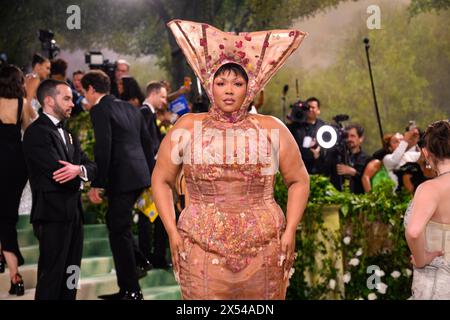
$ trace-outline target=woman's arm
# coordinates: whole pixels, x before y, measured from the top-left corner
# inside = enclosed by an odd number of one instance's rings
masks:
[[[169,236],[170,245],[173,265],[175,270],[179,272],[179,265],[178,261],[179,255],[183,256],[184,250],[182,240],[178,232],[176,224],[176,217],[174,208],[173,195],[172,191],[175,186],[175,182],[182,163],[182,148],[180,144],[188,142],[186,141],[190,136],[190,125],[192,125],[193,114],[188,114],[179,119],[176,124],[168,133],[163,140],[158,151],[157,161],[152,176],[152,189],[155,202],[159,215]]]
[[[411,216],[405,231],[406,240],[411,251],[416,267],[420,268],[431,262],[435,257],[442,254],[439,252],[427,252],[426,248],[425,229],[427,224],[433,215],[437,207],[439,197],[436,192],[435,186],[429,181],[421,184],[417,189],[413,200]]]
[[[303,163],[297,143],[285,125],[277,119],[273,118],[276,123],[276,128],[279,129],[280,144],[279,161],[281,173],[288,190],[287,208],[286,217],[286,229],[281,239],[282,250],[288,262],[293,257],[295,246],[295,238],[297,227],[300,222],[307,204],[310,189],[309,182],[309,176]]]
[[[31,100],[25,99],[24,97],[23,102],[23,114],[21,124],[22,122],[22,129],[24,130],[36,119],[37,115],[36,111],[33,108],[31,104]]]
[[[365,192],[367,193],[371,191],[371,180],[374,175],[381,169],[381,161],[377,159],[374,159],[369,162],[364,170],[363,174],[361,178],[362,184]]]
[[[406,151],[408,147],[408,142],[402,140],[394,152],[390,154],[387,154],[383,159],[383,163],[387,170],[390,171],[397,167],[401,160],[403,155]]]

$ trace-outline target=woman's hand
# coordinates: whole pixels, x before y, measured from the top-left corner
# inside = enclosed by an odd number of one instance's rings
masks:
[[[173,269],[176,275],[177,276],[178,276],[180,269],[179,261],[180,257],[184,260],[186,259],[186,253],[184,250],[184,246],[182,238],[179,233],[178,231],[175,231],[170,234],[169,235],[169,239],[171,254],[173,266]]]
[[[281,255],[279,263],[280,267],[281,265],[282,267],[283,263],[287,263],[291,262],[294,258],[295,244],[295,239],[296,233],[289,230],[286,230],[281,237]],[[290,271],[285,269],[285,274],[284,276],[286,279],[287,275],[286,271],[288,272]]]

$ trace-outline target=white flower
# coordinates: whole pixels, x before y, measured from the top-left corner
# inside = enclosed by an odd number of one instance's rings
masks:
[[[361,256],[363,253],[363,252],[362,248],[359,248],[356,253],[355,255],[357,256]]]
[[[133,221],[136,225],[137,224],[139,220],[139,216],[136,214],[134,215],[133,216]]]
[[[389,286],[382,282],[380,282],[376,284],[376,288],[379,293],[384,294],[385,294],[388,287]]]
[[[376,300],[377,299],[377,295],[374,293],[370,293],[368,296],[368,300]]]
[[[400,277],[401,275],[402,274],[398,271],[396,270],[391,273],[391,277],[393,277],[395,279]]]
[[[344,244],[349,245],[351,240],[351,237],[349,236],[345,236],[343,240]]]
[[[329,285],[330,289],[334,290],[336,285],[336,281],[334,279],[330,279],[329,281]]]
[[[350,265],[355,266],[359,265],[360,262],[358,258],[352,258],[349,262]]]
[[[365,298],[359,297],[355,300],[365,300],[363,299]]]
[[[383,277],[385,274],[383,270],[379,269],[375,270],[375,275],[379,277]]]
[[[405,271],[405,272],[408,278],[409,277],[412,275],[412,271],[411,270],[407,268]]]
[[[344,274],[343,279],[344,283],[349,283],[351,279],[351,275],[350,272],[348,272]]]

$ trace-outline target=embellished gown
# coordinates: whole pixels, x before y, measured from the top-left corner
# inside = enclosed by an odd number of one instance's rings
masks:
[[[198,135],[191,140],[191,148],[190,161],[184,161],[183,168],[190,200],[189,205],[181,214],[178,223],[178,229],[184,241],[186,259],[180,258],[180,272],[179,276],[183,299],[284,299],[288,282],[286,275],[291,269],[293,261],[283,261],[280,267],[281,255],[280,239],[285,227],[285,216],[273,197],[274,173],[270,171],[270,161],[251,161],[258,147],[262,149],[267,142],[267,160],[270,156],[271,144],[270,137],[257,141],[253,138],[246,138],[244,149],[237,141],[234,145],[234,155],[246,159],[230,164],[226,164],[226,152],[220,153],[224,145],[223,138],[227,129],[256,130],[260,129],[258,122],[254,116],[245,114],[240,121],[232,123],[222,120],[213,107],[202,122],[202,137]],[[197,165],[194,157],[200,157],[199,148],[195,149],[195,143],[203,146],[203,163]],[[215,136],[207,136],[207,130],[217,129]]]
[[[412,289],[412,297],[409,299],[418,300],[450,300],[450,224],[443,224],[430,220],[427,224],[425,234],[427,251],[443,251],[444,255],[433,259],[431,263],[422,268],[418,268],[414,267]],[[405,227],[407,226],[411,211],[411,204],[405,215]]]
[[[171,20],[168,25],[192,69],[199,80],[211,103],[211,109],[198,125],[200,134],[196,134],[196,123],[190,141],[192,152],[183,154],[183,167],[190,204],[181,212],[177,227],[184,241],[185,256],[180,258],[180,272],[179,277],[183,299],[284,299],[288,282],[288,275],[294,261],[285,261],[281,255],[280,239],[285,227],[285,216],[273,197],[274,179],[278,158],[273,152],[279,144],[268,131],[265,137],[257,116],[247,114],[248,107],[257,94],[298,47],[307,34],[298,30],[275,30],[248,32],[236,34],[222,31],[210,25],[184,20]],[[238,64],[244,69],[248,77],[246,97],[240,109],[228,115],[221,112],[214,102],[213,86],[214,76],[221,66],[228,63]],[[232,130],[243,130],[239,133],[227,135]],[[236,144],[229,142],[235,138]],[[234,156],[238,161],[230,161]]]

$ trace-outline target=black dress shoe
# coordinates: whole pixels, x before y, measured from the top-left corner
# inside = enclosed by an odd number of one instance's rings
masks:
[[[16,277],[16,283],[13,283],[11,280],[11,287],[9,291],[9,294],[13,295],[22,296],[24,295],[24,291],[25,291],[24,287],[24,283],[20,274],[17,274]]]
[[[125,291],[125,295],[123,296],[121,300],[144,300],[143,295],[141,291]]]
[[[104,300],[121,300],[125,295],[125,291],[120,290],[118,293],[102,295],[101,295],[97,297]]]

